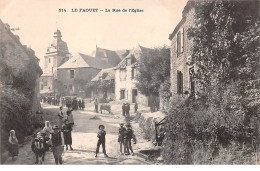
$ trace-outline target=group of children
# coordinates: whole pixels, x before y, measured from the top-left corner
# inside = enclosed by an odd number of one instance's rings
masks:
[[[123,155],[122,150],[122,146],[124,149],[124,154],[126,155],[130,155],[130,151],[134,157],[134,153],[132,148],[131,141],[133,139],[135,145],[136,143],[136,138],[133,131],[131,126],[130,123],[127,123],[125,126],[127,127],[124,127],[124,123],[121,123],[119,129],[119,135],[118,140],[120,147],[120,154]],[[106,155],[105,140],[106,133],[105,129],[104,131],[105,127],[104,125],[99,125],[99,130],[97,134],[98,140],[97,145],[95,158],[99,152],[100,145],[102,145],[103,151],[105,157],[108,157],[107,153]]]
[[[66,150],[68,150],[68,145],[70,148],[70,150],[73,150],[72,145],[72,138],[71,134],[72,128],[73,125],[68,122],[68,120],[65,120],[64,125],[61,127],[54,125],[52,128],[49,121],[45,121],[45,126],[42,131],[38,132],[32,142],[31,147],[32,151],[35,153],[36,159],[35,164],[41,163],[44,161],[45,153],[48,151],[52,151],[55,161],[56,164],[61,164],[63,163],[62,158],[62,154],[64,150],[64,145],[66,145]]]

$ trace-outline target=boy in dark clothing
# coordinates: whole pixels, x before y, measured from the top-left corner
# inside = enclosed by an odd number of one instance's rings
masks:
[[[122,155],[123,154],[122,151],[122,146],[123,144],[124,152],[125,153],[126,153],[125,148],[124,140],[124,136],[126,129],[127,128],[125,128],[123,123],[121,123],[120,126],[119,130],[119,134],[118,141],[120,145],[120,154]]]
[[[99,125],[99,130],[97,134],[98,139],[96,151],[96,156],[94,157],[97,157],[97,155],[99,152],[100,145],[102,144],[103,152],[106,158],[107,157],[109,156],[106,154],[105,143],[105,139],[106,133],[104,129],[105,129],[104,125]]]
[[[132,154],[133,157],[134,155],[134,153],[132,149],[131,142],[132,137],[134,141],[134,144],[136,144],[136,139],[130,124],[127,124],[126,126],[127,128],[125,132],[124,138],[125,144],[125,151],[126,151],[125,155],[130,155],[129,150],[129,148]]]
[[[42,137],[40,132],[39,132],[32,142],[31,147],[32,151],[35,153],[36,159],[35,164],[38,164],[39,163],[39,159],[40,159],[40,163],[41,165],[44,160],[45,155],[46,151],[46,147],[47,145],[45,139]]]

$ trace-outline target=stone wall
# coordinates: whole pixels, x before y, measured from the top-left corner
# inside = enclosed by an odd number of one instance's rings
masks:
[[[155,139],[155,122],[159,122],[160,121],[164,118],[166,117],[166,115],[160,111],[152,113],[149,112],[149,108],[145,109],[147,110],[139,110],[136,115],[134,120],[139,123],[139,126],[143,129],[145,137],[143,138],[154,141]]]
[[[190,92],[190,88],[189,71],[189,65],[187,65],[188,58],[191,56],[192,52],[193,41],[188,39],[187,32],[188,28],[189,28],[194,25],[194,20],[195,10],[192,8],[186,15],[184,23],[180,26],[177,32],[174,36],[171,41],[171,90],[174,96],[175,95],[177,94],[177,71],[181,71],[183,75],[183,92],[187,91]],[[184,39],[183,37],[184,44],[184,48],[183,53],[182,53],[177,56],[176,47],[177,35],[178,31],[183,30],[184,28]]]

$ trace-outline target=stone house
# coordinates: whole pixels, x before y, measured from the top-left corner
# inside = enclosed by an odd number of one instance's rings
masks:
[[[194,23],[195,9],[193,8],[191,3],[188,3],[184,9],[183,11],[183,15],[182,19],[175,28],[171,35],[170,33],[169,39],[171,42],[171,91],[174,97],[176,95],[180,96],[195,94],[195,83],[193,77],[194,70],[194,66],[192,63],[191,57],[192,51],[193,42],[190,38],[188,40],[187,31],[190,27],[194,25]]]
[[[56,29],[58,30],[54,32],[54,38],[49,44],[47,49],[46,54],[44,57],[44,63],[43,74],[40,79],[40,91],[42,95],[47,94],[52,94],[58,91],[56,89],[57,79],[57,68],[63,64],[67,61],[68,61],[71,56],[69,52],[68,47],[66,42],[62,40],[62,36],[60,30]],[[54,91],[54,87],[55,87],[55,91]]]
[[[126,50],[118,51],[114,51],[101,48],[96,46],[96,50],[92,53],[93,57],[88,55],[80,53],[77,54],[62,65],[58,69],[57,81],[58,87],[58,92],[62,95],[70,96],[70,95],[83,97],[83,98],[87,97],[91,97],[91,90],[87,90],[86,84],[91,81],[101,70],[114,67],[126,56],[127,52]]]
[[[106,97],[107,99],[111,99],[114,100],[115,98],[115,72],[114,68],[107,68],[109,69],[104,69],[99,72],[91,81],[92,82],[94,86],[91,90],[91,95],[92,99],[98,98],[99,99]]]
[[[126,101],[130,103],[136,103],[136,102],[141,104],[148,105],[148,98],[140,93],[136,87],[137,79],[136,81],[137,67],[137,61],[143,53],[145,53],[150,49],[138,45],[137,47],[129,51],[129,53],[115,68],[115,99],[118,100],[122,100]]]
[[[22,45],[19,39],[19,36],[12,34],[9,24],[4,24],[0,19],[0,64],[1,72],[0,83],[0,87],[9,87],[13,89],[15,87],[22,90],[26,88],[23,83],[28,84],[27,80],[30,80],[30,84],[34,86],[34,91],[29,91],[33,93],[29,96],[25,96],[32,102],[32,108],[31,110],[33,114],[40,109],[40,100],[39,81],[42,71],[39,65],[39,59],[35,56],[35,52],[30,48],[24,45]],[[29,73],[34,72],[30,75],[24,75],[24,73]],[[5,68],[5,70],[2,69]]]

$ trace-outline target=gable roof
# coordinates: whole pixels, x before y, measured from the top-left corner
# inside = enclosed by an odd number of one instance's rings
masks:
[[[104,69],[99,72],[91,81],[98,81],[100,77],[102,77],[104,75],[105,78],[101,78],[103,79],[101,80],[111,80],[115,79],[115,72],[114,68],[106,68],[108,69]]]
[[[143,54],[147,53],[152,50],[152,49],[144,47],[140,45],[137,46],[137,47],[129,51],[129,53],[115,68],[115,69],[124,68],[126,67],[126,60],[130,58],[132,58],[135,62],[132,63],[132,66],[136,66],[136,61],[140,59],[141,54]]]
[[[73,57],[71,58],[58,68],[58,69],[79,68],[84,68],[89,67],[99,69],[104,69],[113,67],[114,66],[110,63],[109,63],[107,59],[104,59],[90,56],[85,54],[79,53],[78,53]]]
[[[62,65],[57,68],[59,69],[74,68],[90,67],[91,67],[78,53],[77,55],[71,58],[63,64]]]

